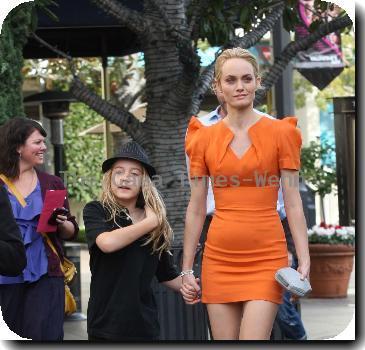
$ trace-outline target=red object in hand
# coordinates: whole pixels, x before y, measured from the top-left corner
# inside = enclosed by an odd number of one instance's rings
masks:
[[[37,228],[37,232],[41,233],[50,232],[56,232],[58,226],[49,224],[48,222],[51,216],[56,208],[60,208],[64,206],[67,190],[47,190],[46,193],[41,214],[39,220]]]
[[[48,224],[53,225],[57,225],[57,216],[59,215],[66,216],[69,212],[69,210],[65,208],[56,208],[51,215],[48,221]]]

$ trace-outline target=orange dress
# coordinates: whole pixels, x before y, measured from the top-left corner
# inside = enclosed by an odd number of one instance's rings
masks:
[[[208,231],[203,257],[201,282],[202,283],[202,303],[223,303],[252,300],[267,300],[278,304],[282,303],[283,290],[274,277],[276,271],[280,268],[288,266],[288,259],[285,235],[276,209],[280,175],[280,169],[288,169],[299,170],[300,162],[301,134],[296,126],[297,118],[292,117],[279,120],[262,117],[248,129],[248,133],[252,143],[246,152],[239,158],[229,146],[235,135],[222,120],[211,126],[203,126],[194,116],[189,124],[186,140],[186,151],[190,160],[190,178],[210,176],[215,200],[215,212]]]

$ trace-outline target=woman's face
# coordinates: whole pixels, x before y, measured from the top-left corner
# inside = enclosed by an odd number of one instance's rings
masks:
[[[44,155],[47,149],[45,142],[45,137],[41,135],[41,133],[36,129],[26,140],[24,145],[20,146],[17,151],[20,153],[21,160],[27,163],[32,166],[41,165],[44,161]]]
[[[132,200],[137,199],[139,193],[141,189],[143,169],[141,164],[137,161],[124,159],[115,162],[112,168],[112,172],[111,187],[112,191],[117,198],[122,201],[128,201]]]
[[[227,105],[235,109],[243,109],[253,104],[255,96],[255,92],[260,82],[260,78],[255,78],[253,66],[247,60],[240,58],[230,58],[223,64],[221,77],[219,84],[218,90],[221,90]]]

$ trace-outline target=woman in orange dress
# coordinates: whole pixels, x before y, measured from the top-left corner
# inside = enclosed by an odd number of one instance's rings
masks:
[[[188,295],[200,295],[200,286],[196,283],[192,269],[195,253],[205,217],[208,176],[212,180],[216,209],[207,235],[202,266],[202,289],[201,302],[206,303],[214,339],[236,339],[264,340],[269,339],[278,307],[282,302],[283,289],[274,278],[276,270],[288,266],[288,257],[284,232],[276,208],[280,178],[284,194],[284,203],[299,259],[298,270],[303,278],[308,277],[310,265],[306,224],[299,192],[299,179],[301,135],[296,126],[297,118],[279,120],[262,117],[253,110],[254,93],[261,86],[257,60],[249,51],[239,48],[225,50],[217,59],[215,69],[215,88],[223,94],[227,108],[227,116],[214,125],[205,128],[194,116],[189,124],[186,142],[186,151],[190,159],[191,196],[186,215],[184,242],[182,293],[188,304]],[[194,303],[201,300],[198,296]]]

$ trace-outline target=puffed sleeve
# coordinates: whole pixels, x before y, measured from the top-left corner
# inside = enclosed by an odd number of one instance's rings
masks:
[[[294,117],[288,117],[278,121],[279,125],[278,136],[277,140],[278,152],[278,156],[279,168],[281,169],[300,170],[300,153],[302,142],[301,132],[297,127],[298,118]]]
[[[207,142],[207,137],[206,128],[197,118],[193,116],[189,123],[185,141],[185,150],[190,162],[190,169],[189,173],[191,178],[198,177],[209,176],[209,172],[205,160],[205,154]]]

